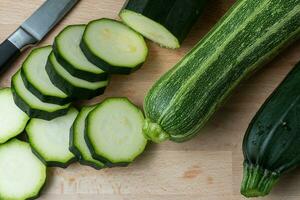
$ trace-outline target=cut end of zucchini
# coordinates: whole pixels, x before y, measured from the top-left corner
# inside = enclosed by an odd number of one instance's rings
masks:
[[[14,139],[0,146],[0,199],[13,200],[33,199],[38,196],[40,191],[44,184],[46,179],[46,167],[31,151],[29,144],[18,140]]]
[[[147,38],[159,44],[164,47],[175,49],[180,47],[180,44],[177,38],[168,30],[165,27],[149,18],[133,11],[127,10],[125,9],[121,11],[120,16],[124,23]]]
[[[273,187],[277,182],[279,178],[279,176],[277,173],[273,172],[263,169],[259,166],[255,166],[245,163],[244,166],[244,171],[243,180],[241,186],[241,194],[245,196],[246,197],[260,197],[268,195]]]
[[[145,119],[143,127],[143,133],[146,139],[150,140],[156,143],[160,143],[169,139],[170,137],[170,135],[163,130],[159,124],[151,122],[151,120],[149,119]]]
[[[147,57],[148,53],[148,49],[143,37],[141,35],[122,23],[115,20],[103,18],[103,19],[93,21],[88,24],[84,33],[81,44],[81,48],[89,60],[97,66],[110,73],[114,73],[127,74],[138,69],[145,61]]]
[[[110,98],[107,99],[93,110],[89,115],[86,122],[86,138],[85,138],[94,158],[107,161],[113,165],[122,165],[130,163],[139,155],[144,151],[147,142],[142,133],[142,129],[144,117],[141,111],[126,98]]]
[[[13,95],[11,90],[10,88],[6,88],[4,89],[0,89],[0,143],[4,143],[8,140],[16,136],[21,133],[24,129],[29,119],[29,117],[14,103]]]

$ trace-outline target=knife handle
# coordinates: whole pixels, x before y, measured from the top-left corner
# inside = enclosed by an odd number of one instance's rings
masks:
[[[20,55],[20,50],[12,43],[8,40],[5,40],[0,46],[0,73],[2,73],[6,68],[10,66],[15,59]]]

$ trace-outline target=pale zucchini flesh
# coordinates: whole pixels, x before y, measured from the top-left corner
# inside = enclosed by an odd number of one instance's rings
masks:
[[[100,169],[105,167],[104,163],[97,160],[93,158],[89,149],[85,141],[85,125],[86,119],[88,115],[96,106],[87,106],[82,108],[76,119],[73,124],[70,135],[70,150],[78,157],[81,164],[90,166],[96,169]]]
[[[144,151],[147,142],[142,133],[142,126],[144,121],[144,117],[142,112],[126,98],[109,98],[96,107],[88,116],[86,122],[86,132],[85,139],[92,153],[93,158],[105,162],[106,165],[126,165],[130,163],[139,155]]]
[[[140,33],[147,38],[163,46],[170,48],[175,49],[180,47],[180,44],[178,40],[170,31],[160,24],[149,18],[133,11],[124,9],[120,14],[120,16],[124,22],[125,23],[132,28]]]
[[[48,166],[66,167],[76,159],[73,153],[69,151],[69,142],[70,130],[73,123],[78,113],[78,111],[74,108],[70,108],[67,114],[49,121],[38,119],[33,118],[31,120],[26,128],[27,133],[29,142],[32,148],[34,153]]]
[[[108,74],[95,65],[88,61],[81,49],[80,44],[86,25],[70,25],[65,28],[55,39],[53,50],[58,61],[69,73],[76,77],[89,81],[95,81],[95,82],[107,79]]]
[[[10,88],[3,88],[5,89],[0,89],[0,144],[4,143],[10,139],[18,135],[24,130],[29,118],[26,113],[25,113],[14,103],[13,96],[12,92]]]
[[[14,100],[17,106],[26,113],[29,117],[34,118],[39,118],[49,120],[65,114],[67,111],[70,104],[60,105],[47,103],[43,102],[39,99],[27,89],[22,79],[21,75],[21,71],[19,71],[13,76],[12,81],[12,88],[13,92]]]
[[[41,190],[45,182],[46,178],[46,167],[32,152],[29,144],[16,139],[14,139],[0,146],[0,199],[7,200],[18,200],[33,199],[38,197]]]

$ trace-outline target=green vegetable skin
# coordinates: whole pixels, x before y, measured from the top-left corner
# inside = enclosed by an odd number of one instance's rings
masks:
[[[283,48],[287,46],[299,37],[300,33],[300,0],[239,0],[234,5],[220,21],[179,63],[156,82],[145,98],[144,107],[145,113],[147,118],[145,122],[143,130],[146,137],[155,142],[161,142],[168,139],[177,142],[182,142],[194,137],[224,101],[229,94],[242,80],[268,61],[277,55]]]
[[[300,63],[298,63],[294,69],[290,72],[286,78],[268,99],[260,109],[252,121],[245,135],[243,145],[243,150],[245,159],[244,164],[244,176],[241,189],[241,193],[247,197],[254,197],[267,195],[283,173],[300,165],[300,120],[299,116],[300,110]]]

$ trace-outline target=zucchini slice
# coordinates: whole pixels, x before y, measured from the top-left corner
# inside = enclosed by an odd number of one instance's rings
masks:
[[[139,34],[120,22],[110,19],[103,18],[103,19],[96,20],[89,23],[86,28],[83,36],[81,44],[81,48],[88,59],[93,63],[102,69],[110,73],[123,74],[128,74],[140,68],[145,61],[148,53],[148,49],[143,37]]]
[[[21,133],[24,129],[29,119],[29,118],[23,111],[18,108],[14,102],[12,92],[10,88],[3,88],[5,89],[0,89],[0,138],[0,142],[1,144],[14,137]]]
[[[16,200],[33,199],[38,197],[41,190],[45,182],[46,178],[46,166],[31,152],[30,145],[27,143],[14,139],[0,146],[0,199],[11,200]]]
[[[53,84],[55,85],[69,95],[71,98],[76,99],[89,99],[99,95],[103,93],[109,81],[108,80],[97,82],[90,82],[76,77],[70,74],[63,66],[59,64],[56,58],[54,53],[52,52],[49,57],[46,67],[47,72]]]
[[[142,132],[142,128],[144,121],[144,117],[142,112],[126,98],[109,98],[95,108],[88,116],[86,122],[86,132],[85,139],[94,158],[103,162],[110,167],[111,166],[126,165],[130,163],[139,155],[144,151],[147,141],[144,137]]]
[[[105,167],[105,165],[101,162],[93,158],[87,145],[84,138],[85,132],[85,122],[88,115],[96,106],[86,106],[88,107],[83,107],[77,117],[72,127],[70,134],[70,151],[74,153],[79,159],[79,161],[81,164],[90,166],[96,169],[100,169]]]
[[[74,154],[69,151],[69,135],[70,129],[78,113],[78,112],[75,108],[71,108],[66,115],[56,118],[50,121],[39,119],[31,119],[26,129],[28,139],[33,151],[38,158],[44,163],[48,166],[56,166],[65,168],[71,163],[76,160]]]
[[[52,104],[43,102],[39,99],[27,89],[22,79],[21,75],[21,71],[19,71],[13,76],[12,81],[12,88],[14,100],[17,106],[26,113],[29,117],[34,118],[39,118],[47,120],[50,120],[59,116],[66,114],[70,105],[71,104],[62,105]]]
[[[119,14],[124,23],[135,30],[140,33],[147,38],[159,44],[164,47],[171,48],[179,48],[181,43],[186,37],[202,12],[206,4],[207,0],[164,0],[163,3],[159,0],[128,0]]]
[[[94,81],[95,82],[108,79],[108,74],[90,62],[88,60],[85,56],[80,48],[80,44],[86,25],[70,25],[65,28],[55,39],[53,47],[53,52],[54,52],[58,62],[71,74],[76,77],[89,81]]]
[[[40,48],[34,49],[29,55],[24,62],[22,66],[21,72],[22,78],[27,89],[31,92],[43,102],[56,104],[63,105],[70,102],[69,97],[62,91],[53,85],[46,71],[45,66],[46,68],[47,59],[49,55],[52,50],[52,46],[47,46]]]

